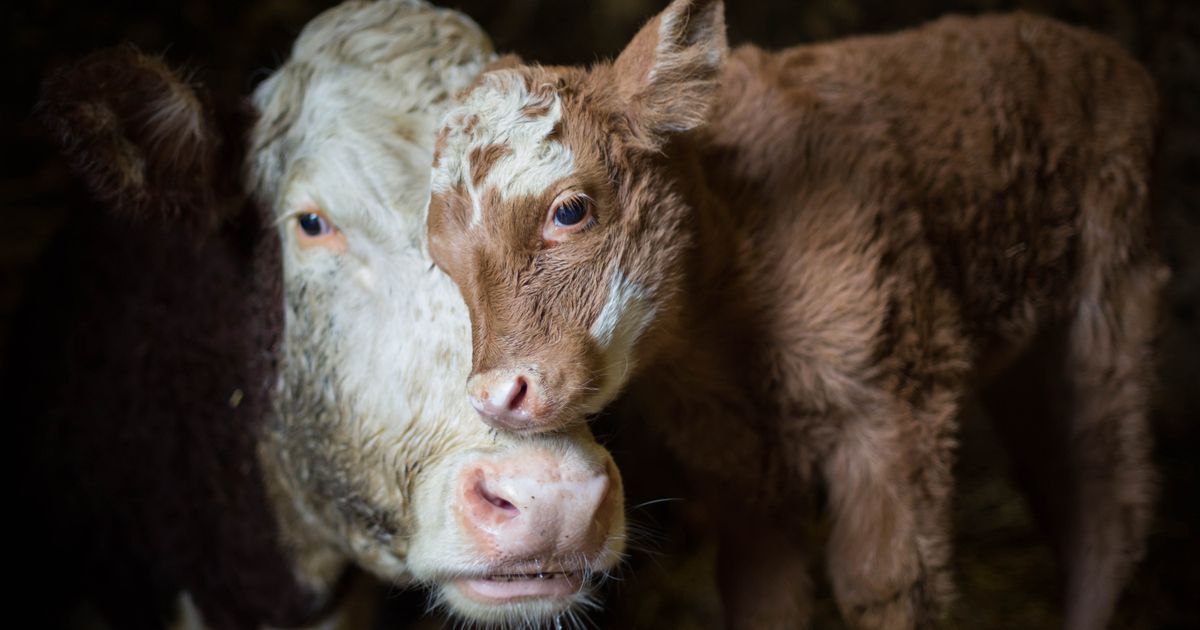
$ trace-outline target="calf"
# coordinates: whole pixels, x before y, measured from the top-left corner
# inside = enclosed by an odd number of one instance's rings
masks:
[[[623,547],[622,491],[616,467],[585,429],[531,439],[499,434],[480,424],[455,383],[468,362],[468,315],[453,283],[436,270],[423,249],[424,211],[437,114],[493,55],[486,37],[467,18],[417,1],[342,4],[316,19],[301,33],[291,59],[256,91],[253,112],[212,100],[155,60],[128,49],[95,54],[51,78],[44,89],[43,115],[102,206],[79,214],[51,260],[73,262],[48,276],[36,292],[45,308],[16,331],[9,391],[48,479],[28,492],[35,517],[45,517],[36,563],[68,581],[115,627],[154,627],[173,617],[223,628],[309,623],[329,617],[349,567],[357,566],[394,585],[427,585],[451,612],[470,621],[519,624],[568,616],[588,600],[594,578],[614,565]],[[250,196],[245,193],[242,165],[248,164]]]
[[[654,433],[709,492],[722,539],[718,576],[731,626],[796,627],[809,609],[797,506],[819,478],[832,525],[825,551],[834,594],[845,619],[856,628],[903,628],[926,625],[941,617],[952,594],[948,516],[956,421],[966,397],[979,393],[1008,439],[1066,569],[1066,626],[1102,628],[1143,545],[1153,490],[1145,406],[1157,299],[1165,274],[1148,236],[1147,181],[1156,101],[1149,76],[1111,41],[1031,15],[947,18],[912,31],[769,52],[748,45],[727,53],[721,2],[677,0],[642,29],[616,60],[586,69],[499,64],[477,80],[446,115],[435,153],[427,238],[434,259],[457,283],[469,307],[474,340],[468,397],[489,425],[528,435],[567,428],[621,396]]]

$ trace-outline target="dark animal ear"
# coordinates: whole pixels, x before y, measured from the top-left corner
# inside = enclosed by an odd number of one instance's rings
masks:
[[[618,92],[627,103],[633,124],[656,138],[689,130],[705,123],[717,90],[720,73],[727,51],[723,3],[719,0],[676,0],[644,26],[614,62]]]
[[[221,139],[207,95],[198,91],[159,60],[127,47],[96,52],[52,75],[44,82],[38,111],[74,169],[82,176],[93,194],[118,212],[138,219],[156,215],[216,226],[229,204],[216,203],[220,187],[228,188],[228,165],[222,165]]]

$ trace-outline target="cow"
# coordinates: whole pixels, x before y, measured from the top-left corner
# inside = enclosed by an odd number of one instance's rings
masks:
[[[801,524],[815,491],[831,525],[823,548],[832,591],[844,619],[855,628],[919,628],[944,620],[953,592],[949,518],[957,418],[969,399],[980,398],[1009,444],[1064,568],[1066,628],[1103,628],[1143,547],[1154,493],[1146,412],[1158,297],[1167,274],[1152,243],[1147,194],[1156,106],[1155,86],[1145,71],[1113,42],[1094,34],[1030,14],[946,18],[903,32],[769,51],[748,44],[728,51],[721,1],[676,0],[644,26],[615,60],[586,67],[543,67],[507,57],[492,65],[446,113],[434,156],[427,245],[437,265],[456,281],[471,313],[473,357],[465,394],[487,424],[523,436],[566,430],[614,404],[639,420],[621,429],[666,446],[688,471],[691,488],[703,488],[719,533],[718,580],[730,628],[799,627],[811,608]]]
[[[337,622],[351,576],[362,570],[388,585],[427,587],[435,605],[468,622],[503,625],[568,622],[593,600],[594,587],[620,560],[624,547],[623,486],[611,458],[585,427],[551,436],[515,436],[486,428],[460,393],[459,374],[469,366],[469,316],[454,284],[434,267],[423,245],[430,158],[439,113],[494,55],[487,37],[465,16],[415,0],[343,3],[313,20],[298,37],[291,58],[258,87],[251,102],[212,96],[156,59],[128,47],[95,53],[46,80],[40,113],[90,193],[55,246],[15,331],[5,395],[26,433],[21,443],[34,479],[22,494],[31,515],[30,581],[60,599],[36,612],[43,620],[77,600],[116,628],[163,627],[167,622],[238,629]]]

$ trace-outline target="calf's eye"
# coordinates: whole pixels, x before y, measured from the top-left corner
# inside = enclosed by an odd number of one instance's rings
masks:
[[[542,234],[544,246],[551,247],[569,238],[576,233],[584,231],[597,224],[594,214],[594,201],[586,195],[575,191],[571,191],[559,195],[550,206],[549,213],[544,221]]]
[[[573,226],[581,222],[587,216],[587,203],[582,199],[577,197],[568,200],[558,206],[554,213],[554,220],[555,224],[561,227],[568,227]]]

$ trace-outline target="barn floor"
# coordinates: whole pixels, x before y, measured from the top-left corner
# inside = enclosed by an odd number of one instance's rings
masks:
[[[880,0],[730,1],[730,39],[778,46],[857,33],[899,29],[950,11],[973,12],[1021,8],[1045,13],[1113,35],[1149,66],[1161,85],[1164,136],[1156,194],[1164,249],[1173,270],[1161,356],[1161,387],[1155,407],[1156,451],[1161,468],[1162,495],[1146,560],[1122,602],[1114,627],[1142,629],[1200,628],[1200,465],[1200,177],[1200,4],[1190,0],[913,0],[901,4]],[[0,161],[0,349],[30,268],[66,215],[65,204],[74,183],[31,114],[39,81],[50,68],[95,49],[128,40],[197,71],[197,79],[219,92],[243,94],[283,58],[299,27],[331,3],[314,0],[249,2],[184,0],[147,11],[133,4],[37,0],[7,4],[1,11],[7,96],[0,105],[0,142],[7,148]],[[1059,586],[1054,563],[1020,495],[1008,481],[1006,460],[985,420],[972,417],[965,422],[958,464],[959,482],[955,505],[955,572],[960,594],[953,615],[956,627],[977,629],[1057,627]],[[719,628],[720,614],[711,572],[716,549],[710,537],[670,528],[691,507],[682,502],[664,502],[632,510],[632,518],[647,531],[640,544],[658,551],[634,555],[636,567],[611,593],[609,610],[595,621],[607,628]],[[638,26],[667,0],[591,0],[567,3],[548,0],[456,0],[441,3],[463,8],[494,36],[498,47],[549,63],[576,63],[616,52]],[[414,620],[408,612],[421,595],[392,595],[379,627],[442,628],[442,619]],[[814,629],[841,627],[826,586],[818,581]]]

